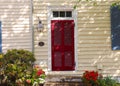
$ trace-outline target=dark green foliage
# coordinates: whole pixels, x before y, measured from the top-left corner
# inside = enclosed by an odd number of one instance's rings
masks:
[[[112,6],[119,6],[120,9],[120,1],[118,1],[113,3],[112,2]]]
[[[73,8],[76,9],[78,5],[81,5],[79,3],[83,1],[90,2],[94,3],[93,4],[93,6],[97,5],[97,1],[95,0],[76,0],[76,3]],[[112,3],[111,4],[112,7],[117,6],[118,6],[120,10],[120,1],[116,1]]]
[[[0,79],[2,79],[1,82],[2,83],[4,82],[5,83],[9,86],[17,86],[17,85],[16,81],[20,79],[24,82],[25,78],[24,80],[25,77],[28,73],[28,71],[32,71],[33,67],[33,64],[35,60],[33,53],[29,51],[21,49],[20,50],[15,49],[9,50],[8,50],[5,55],[4,53],[2,56],[2,58],[0,58],[0,64],[1,62],[0,69],[0,77],[3,77],[1,78]]]
[[[104,77],[106,78],[98,79],[98,86],[120,86],[120,84],[115,80],[110,77]]]
[[[29,51],[25,50],[20,49],[22,50],[20,50],[15,49],[11,50],[8,50],[6,54],[4,55],[4,59],[6,59],[7,63],[16,63],[18,64],[21,63],[19,64],[23,63],[30,64],[35,61],[34,55]]]

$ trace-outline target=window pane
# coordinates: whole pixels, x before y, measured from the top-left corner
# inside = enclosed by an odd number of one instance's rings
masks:
[[[111,10],[111,30],[112,44],[112,50],[120,50],[120,11],[119,7],[112,7]]]
[[[58,11],[53,11],[53,17],[58,17],[59,14]]]
[[[66,11],[66,17],[72,17],[72,12],[70,11]]]
[[[65,17],[65,12],[64,11],[60,11],[60,17]]]

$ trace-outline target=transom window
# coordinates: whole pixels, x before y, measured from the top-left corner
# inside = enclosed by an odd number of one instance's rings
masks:
[[[53,11],[53,17],[72,17],[72,11]]]

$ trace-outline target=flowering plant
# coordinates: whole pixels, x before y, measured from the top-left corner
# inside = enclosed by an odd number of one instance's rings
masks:
[[[45,73],[39,65],[35,65],[33,68],[33,69],[30,75],[27,75],[26,83],[30,85],[31,84],[33,86],[39,86],[40,83],[44,83],[45,81],[45,77],[46,77]]]
[[[44,83],[45,79],[45,73],[40,66],[37,65],[33,66],[34,62],[35,62],[35,58],[33,53],[27,50],[19,49],[21,50],[13,49],[12,50],[8,50],[5,54],[0,54],[0,86],[39,86],[40,83]]]
[[[82,78],[83,82],[87,85],[85,86],[97,86],[98,82],[98,76],[99,76],[98,72],[94,71],[85,71],[83,74]]]

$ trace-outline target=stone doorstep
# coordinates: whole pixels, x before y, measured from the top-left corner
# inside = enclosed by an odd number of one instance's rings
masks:
[[[72,76],[47,76],[46,81],[47,82],[79,82],[80,83],[82,81],[81,78],[82,77]]]
[[[45,86],[84,86],[82,82],[81,77],[75,76],[71,76],[57,75],[49,75],[51,76],[47,76],[46,81],[44,85]]]
[[[78,83],[73,82],[75,83],[71,82],[48,82],[43,85],[45,86],[84,86],[83,83],[79,83],[77,82]]]

